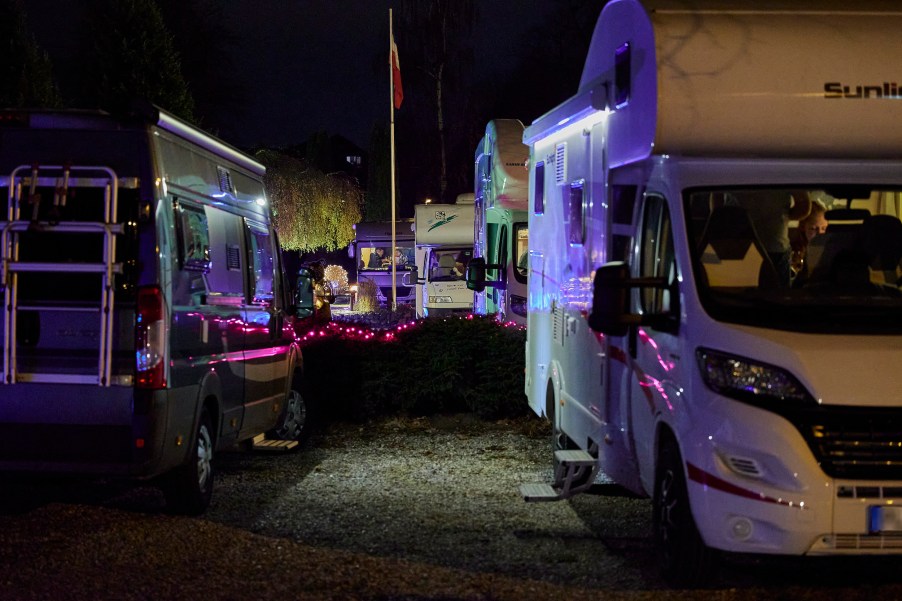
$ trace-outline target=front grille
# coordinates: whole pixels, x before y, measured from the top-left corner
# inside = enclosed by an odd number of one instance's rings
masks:
[[[873,535],[855,534],[835,534],[826,542],[833,548],[839,550],[891,550],[895,551],[902,550],[902,535],[898,534],[877,534]]]
[[[818,407],[789,417],[805,438],[827,476],[838,478],[893,480],[902,479],[902,409],[855,408],[843,407]]]

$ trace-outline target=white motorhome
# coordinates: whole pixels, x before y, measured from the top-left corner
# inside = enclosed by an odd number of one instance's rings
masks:
[[[902,554],[902,292],[899,288],[902,250],[902,92],[893,69],[902,62],[902,13],[886,3],[807,3],[794,10],[785,3],[698,3],[642,4],[636,0],[611,0],[600,13],[577,94],[535,121],[523,134],[530,149],[529,277],[526,390],[532,410],[554,421],[556,483],[522,487],[526,500],[554,500],[585,490],[599,470],[630,491],[653,498],[655,532],[667,574],[677,579],[699,576],[715,550],[788,555]],[[785,260],[801,232],[791,215],[816,197],[826,206],[827,231],[807,242],[805,277],[786,272]]]
[[[313,308],[312,273],[299,278],[299,299],[291,301],[279,247],[263,185],[264,167],[250,157],[161,110],[150,108],[119,117],[99,111],[0,111],[0,189],[7,198],[7,211],[0,225],[4,306],[0,329],[3,341],[0,392],[0,470],[144,479],[161,486],[170,510],[194,514],[205,510],[212,496],[216,451],[266,435],[297,440],[309,433],[308,407],[300,393],[303,361],[295,330],[311,319]]]
[[[418,317],[442,316],[473,311],[473,294],[467,287],[465,279],[466,268],[473,254],[473,239],[474,207],[472,194],[459,195],[455,204],[423,204],[415,205],[414,227],[416,268],[408,277],[407,282],[416,284],[416,313]]]
[[[349,256],[357,259],[357,282],[371,281],[375,284],[379,303],[390,306],[394,298],[398,304],[413,304],[416,300],[414,287],[404,283],[404,275],[413,268],[415,259],[414,254],[414,235],[412,231],[413,219],[395,220],[394,248],[392,244],[392,221],[361,222],[354,225],[355,237],[349,247]]]
[[[468,287],[474,290],[474,312],[483,315],[495,315],[501,321],[526,325],[526,311],[528,228],[528,176],[527,161],[529,149],[522,141],[524,126],[518,119],[497,119],[489,122],[475,152],[475,231],[474,258],[468,271]]]

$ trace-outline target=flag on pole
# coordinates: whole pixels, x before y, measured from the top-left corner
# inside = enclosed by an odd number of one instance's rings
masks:
[[[395,109],[399,109],[403,100],[403,93],[398,56],[398,51],[392,32],[391,35],[391,53],[390,57],[392,70],[392,80],[394,104]]]

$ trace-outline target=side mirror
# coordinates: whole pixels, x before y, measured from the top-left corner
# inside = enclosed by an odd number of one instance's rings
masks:
[[[468,289],[478,292],[484,291],[486,286],[486,263],[484,258],[480,257],[473,257],[468,263],[466,270],[466,284]]]
[[[596,270],[593,285],[593,299],[592,308],[588,318],[588,324],[595,331],[614,336],[625,336],[628,330],[627,310],[628,288],[628,268],[624,262],[612,262],[601,266]]]
[[[679,302],[679,292],[674,281],[670,284],[666,279],[658,277],[630,278],[628,266],[622,262],[612,262],[601,266],[596,270],[593,285],[593,298],[592,309],[588,317],[588,324],[595,331],[614,336],[623,336],[627,334],[630,325],[648,325],[655,329],[676,333],[678,328]],[[650,288],[668,291],[670,295],[670,306],[661,313],[645,314],[634,314],[629,312],[629,290],[633,288]]]
[[[298,272],[297,283],[295,297],[295,304],[298,315],[312,314],[314,307],[314,279],[313,274],[308,268],[301,268]]]
[[[414,286],[418,284],[419,275],[418,274],[418,269],[416,265],[409,265],[409,270],[403,274],[402,279],[402,284],[406,286]]]

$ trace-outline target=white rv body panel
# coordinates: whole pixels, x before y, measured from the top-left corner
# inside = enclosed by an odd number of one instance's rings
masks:
[[[421,317],[469,312],[473,306],[473,294],[467,289],[464,277],[467,263],[472,256],[473,242],[474,204],[460,198],[458,204],[427,204],[415,205],[414,228],[416,265],[419,275],[416,290],[416,314]]]
[[[896,507],[902,500],[902,454],[893,445],[902,422],[902,266],[896,253],[902,246],[902,140],[896,126],[902,115],[888,66],[900,63],[902,46],[889,41],[902,23],[902,12],[822,12],[645,10],[636,0],[612,0],[602,11],[578,94],[527,127],[523,140],[530,146],[529,277],[525,390],[533,411],[547,416],[574,447],[596,453],[600,470],[635,493],[651,495],[658,489],[663,447],[678,452],[693,522],[705,545],[726,551],[783,554],[901,553]],[[778,254],[758,237],[767,229],[753,215],[775,196],[791,214],[800,188],[827,204],[829,227],[807,245],[810,279],[778,275]],[[588,322],[615,309],[595,304],[601,284],[593,282],[601,267],[619,260],[627,265],[625,335],[613,327],[596,333]],[[747,244],[733,251],[740,228],[732,222],[728,238],[716,237],[720,215],[741,215],[751,226]],[[721,265],[734,276],[752,272],[753,283],[720,282]],[[879,222],[893,233],[875,242],[879,230],[867,228]],[[873,89],[854,99],[856,86],[873,83]],[[755,253],[760,257],[753,272],[742,270]],[[835,98],[835,82],[852,88]],[[882,264],[885,246],[896,263]],[[825,31],[843,31],[841,40]]]
[[[474,312],[483,315],[494,315],[501,321],[511,321],[519,325],[526,325],[526,295],[528,271],[527,257],[528,241],[528,173],[527,162],[529,149],[522,141],[524,126],[518,119],[499,119],[488,122],[484,136],[477,146],[475,158],[475,235],[474,256],[484,258],[487,264],[502,266],[489,270],[485,290],[474,292]]]

